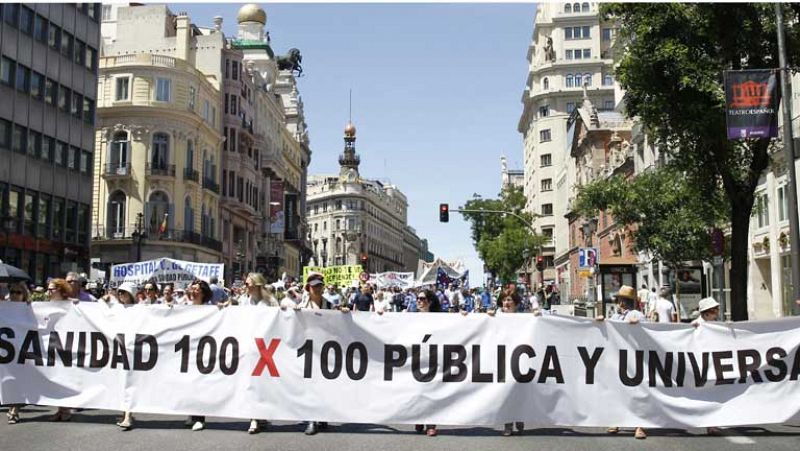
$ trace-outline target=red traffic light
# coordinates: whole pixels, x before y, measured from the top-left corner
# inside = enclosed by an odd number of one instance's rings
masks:
[[[361,260],[362,262],[366,262],[368,259],[368,258],[367,254],[362,254],[361,256]]]
[[[536,268],[538,271],[542,271],[544,268],[544,257],[540,255],[536,257]]]
[[[440,220],[440,222],[449,222],[449,205],[445,203],[441,203],[439,208]]]

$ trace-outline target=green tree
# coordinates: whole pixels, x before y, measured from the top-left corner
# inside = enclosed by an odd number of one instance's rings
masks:
[[[612,214],[616,222],[631,227],[635,250],[649,252],[655,258],[664,262],[673,269],[679,267],[682,262],[693,260],[708,260],[711,256],[710,228],[723,223],[727,220],[725,199],[721,190],[711,191],[711,196],[699,189],[699,184],[686,177],[685,173],[670,165],[656,170],[646,171],[630,181],[620,176],[597,180],[580,188],[574,204],[575,212],[584,217],[594,217],[601,210]]]
[[[487,211],[488,210],[509,212],[513,214],[463,212],[462,214],[471,224],[473,244],[490,272],[506,281],[516,280],[516,272],[526,264],[526,257],[534,256],[546,238],[533,233],[529,226],[534,216],[524,211],[526,200],[522,188],[512,187],[502,191],[497,199],[474,199],[467,201],[461,209]]]
[[[734,320],[746,320],[748,229],[755,198],[754,192],[761,174],[768,167],[770,140],[757,139],[730,141],[726,138],[725,105],[723,70],[778,68],[778,51],[773,4],[616,3],[603,5],[602,11],[619,24],[619,47],[621,51],[615,76],[626,93],[627,114],[631,117],[639,117],[652,133],[655,142],[671,156],[674,164],[696,182],[702,195],[711,197],[718,186],[722,187],[727,203],[727,213],[732,235],[730,242],[731,266],[731,312]],[[796,65],[800,59],[800,26],[787,28],[787,45],[790,65]],[[785,23],[798,23],[800,4],[784,5]]]

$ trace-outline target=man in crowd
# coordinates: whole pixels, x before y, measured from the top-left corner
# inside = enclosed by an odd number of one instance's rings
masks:
[[[228,296],[224,289],[219,285],[218,277],[214,276],[210,278],[209,285],[210,289],[211,287],[212,295],[211,304],[215,305],[223,303],[227,300]]]
[[[86,278],[75,272],[68,272],[65,278],[67,283],[69,283],[73,292],[72,297],[76,298],[80,301],[89,302],[95,302],[97,299],[92,294],[85,290],[87,282]]]
[[[154,282],[147,282],[144,287],[145,298],[142,302],[142,304],[157,304],[159,301],[159,294],[158,285]]]
[[[163,295],[158,302],[166,305],[174,305],[175,299],[173,295],[174,291],[173,284],[165,284],[163,291]]]
[[[362,289],[360,294],[356,296],[353,302],[353,311],[374,311],[374,299],[371,293],[370,285],[365,285]]]
[[[647,312],[647,307],[649,300],[649,291],[646,284],[642,284],[641,289],[637,292],[638,302],[639,302],[638,307],[641,311]]]
[[[670,322],[677,322],[677,313],[674,304],[669,300],[671,293],[669,287],[663,286],[660,291],[660,296],[656,297],[648,307],[649,314],[648,319],[653,322],[659,322],[663,323]]]
[[[340,308],[341,300],[342,302],[342,297],[337,288],[335,284],[330,284],[327,288],[327,292],[322,296],[331,304],[332,308],[336,309]]]

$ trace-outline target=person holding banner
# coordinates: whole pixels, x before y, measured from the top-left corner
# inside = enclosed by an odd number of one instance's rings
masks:
[[[13,302],[24,302],[30,304],[30,294],[28,288],[24,282],[16,282],[11,284],[10,283],[8,301]],[[13,404],[8,405],[7,418],[8,424],[17,424],[20,420],[19,413],[19,409],[25,405],[23,404]]]
[[[720,304],[712,297],[706,297],[708,298],[701,299],[698,304],[700,316],[691,323],[695,328],[699,327],[702,323],[718,321]],[[708,427],[706,430],[708,436],[718,436],[722,435],[721,429],[717,427]]]
[[[417,311],[427,313],[441,312],[442,308],[438,296],[430,289],[420,291],[417,295]],[[417,433],[421,433],[425,430],[426,435],[430,437],[434,437],[438,435],[437,427],[433,424],[426,425],[422,424],[416,424],[415,429]]]
[[[515,289],[508,289],[501,295],[500,300],[501,301],[499,310],[501,314],[520,313],[519,309],[522,302],[522,298]],[[503,436],[511,436],[513,432],[514,423],[505,423],[504,427]],[[524,422],[516,422],[516,427],[519,435],[523,434],[524,429]],[[490,317],[494,317],[498,310],[490,310],[486,312]]]
[[[612,321],[626,322],[630,324],[638,324],[643,321],[646,321],[646,318],[642,312],[636,309],[636,305],[637,294],[634,288],[626,285],[622,285],[619,290],[615,298],[618,305],[616,313],[611,318]],[[637,427],[633,436],[637,439],[647,439],[646,431],[641,427]],[[607,433],[614,434],[619,433],[620,427],[611,427],[607,429]],[[602,314],[595,319],[599,321],[604,321]]]
[[[238,302],[239,306],[257,306],[278,307],[279,304],[273,295],[272,287],[268,285],[266,280],[262,274],[253,272],[249,273],[245,281],[246,292],[239,297]]]
[[[192,305],[205,305],[210,304],[213,296],[212,291],[208,283],[202,280],[195,280],[190,286],[188,290],[188,295]],[[191,426],[192,431],[200,431],[206,428],[206,416],[191,416],[185,423],[186,427]]]
[[[77,298],[73,299],[69,299],[72,292],[72,287],[63,279],[52,279],[48,284],[47,292],[48,292],[49,301],[72,301],[76,303],[80,301]],[[71,408],[59,407],[57,411],[50,419],[51,421],[58,422],[65,422],[71,420],[72,412]]]

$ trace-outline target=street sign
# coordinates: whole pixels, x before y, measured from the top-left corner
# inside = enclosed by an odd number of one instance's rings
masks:
[[[595,267],[599,262],[599,256],[598,249],[594,247],[590,247],[586,248],[579,248],[579,268],[583,269],[587,269]]]
[[[359,280],[364,283],[368,282],[370,277],[368,272],[361,272],[359,275]]]

